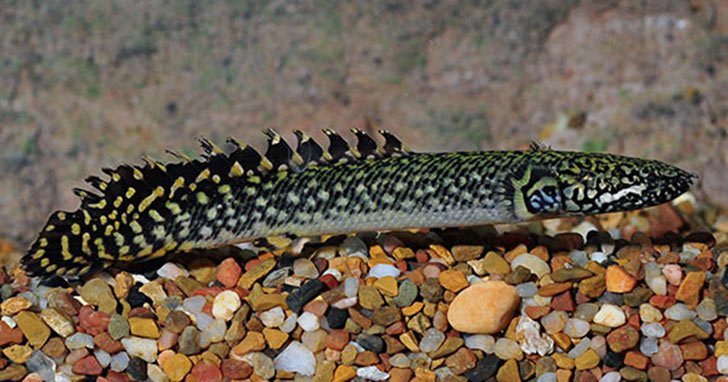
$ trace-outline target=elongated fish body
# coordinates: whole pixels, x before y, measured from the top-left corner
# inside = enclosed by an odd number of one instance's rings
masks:
[[[82,199],[82,206],[75,212],[57,212],[52,215],[22,261],[30,274],[42,276],[79,276],[114,265],[163,256],[170,252],[180,252],[281,235],[301,236],[364,231],[379,231],[421,227],[442,227],[521,222],[541,218],[632,210],[668,202],[689,189],[694,176],[673,166],[656,161],[614,155],[546,150],[431,153],[411,153],[391,134],[381,131],[387,140],[383,148],[361,131],[353,130],[359,139],[356,147],[350,146],[336,133],[325,130],[332,143],[326,153],[309,137],[297,131],[298,147],[293,151],[278,134],[268,130],[269,146],[265,156],[231,139],[235,149],[227,154],[206,139],[202,142],[207,154],[202,161],[183,157],[184,162],[169,164],[147,161],[145,166],[123,165],[113,170],[107,169],[108,179],[88,178],[89,183],[100,191],[74,190]]]

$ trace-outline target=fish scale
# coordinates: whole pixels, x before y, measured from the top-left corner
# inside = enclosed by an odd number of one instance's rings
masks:
[[[500,223],[513,223],[552,217],[582,215],[639,209],[667,202],[689,189],[694,176],[673,166],[657,161],[608,154],[555,151],[537,145],[526,151],[502,151],[413,153],[389,132],[381,132],[386,141],[382,147],[360,130],[353,130],[360,142],[355,148],[333,131],[325,131],[331,142],[326,152],[307,135],[297,131],[298,145],[294,152],[279,134],[269,129],[267,155],[261,156],[249,146],[230,138],[234,150],[227,154],[210,141],[203,139],[204,159],[196,160],[172,153],[183,162],[166,164],[147,159],[144,167],[126,165],[104,170],[110,179],[90,177],[88,181],[99,193],[76,189],[83,202],[76,212],[55,212],[22,260],[29,274],[40,276],[80,276],[111,266],[122,265],[197,248],[206,248],[282,235],[305,236],[366,231],[383,231],[425,227],[448,227]]]

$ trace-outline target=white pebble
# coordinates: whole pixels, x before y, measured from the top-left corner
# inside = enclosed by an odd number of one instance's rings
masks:
[[[647,337],[661,338],[661,337],[665,336],[666,332],[665,328],[658,322],[649,322],[651,323],[646,323],[641,326],[640,329],[643,335]]]
[[[728,355],[722,355],[718,357],[717,362],[717,367],[718,371],[722,374],[728,374]]]
[[[161,267],[156,272],[158,276],[171,280],[175,280],[177,277],[182,276],[186,277],[189,276],[189,272],[185,269],[182,268],[171,262],[167,262]]]
[[[515,359],[519,359],[523,357],[523,352],[520,347],[518,343],[514,341],[507,338],[500,338],[496,341],[495,348],[495,355],[499,358],[504,360]]]
[[[568,357],[575,359],[580,356],[585,352],[590,349],[591,344],[591,340],[588,338],[584,338],[575,346],[567,353]]]
[[[607,260],[607,255],[603,252],[599,251],[595,251],[590,255],[590,259],[598,263],[601,263]]]
[[[355,277],[347,277],[344,281],[344,291],[346,296],[351,297],[356,297],[358,292],[359,283],[359,279]]]
[[[475,349],[480,350],[488,354],[494,353],[495,349],[495,338],[491,335],[476,334],[474,335],[469,335],[465,337],[465,346],[471,349]]]
[[[539,257],[527,253],[519,256],[514,259],[511,264],[511,269],[515,269],[519,266],[522,266],[530,270],[532,273],[537,275],[539,279],[551,271],[549,265]]]
[[[319,329],[320,326],[318,317],[312,313],[308,312],[304,312],[297,320],[298,323],[304,331],[313,331]]]
[[[106,368],[111,362],[111,357],[109,353],[101,349],[98,349],[94,351],[94,355],[102,368]]]
[[[664,313],[665,317],[672,320],[679,321],[687,319],[692,319],[697,317],[697,312],[690,309],[683,303],[677,303],[672,306],[666,309]]]
[[[319,272],[317,268],[314,263],[310,260],[305,258],[299,258],[294,261],[293,266],[293,270],[295,275],[303,278],[313,279],[319,276]]]
[[[590,324],[586,321],[576,318],[570,318],[567,322],[563,330],[565,334],[572,338],[580,338],[584,336],[589,332],[590,328]]]
[[[267,327],[277,327],[281,326],[284,322],[286,318],[285,313],[281,307],[276,307],[269,310],[260,313],[260,318],[262,323]]]
[[[534,282],[526,282],[528,283],[523,283],[516,286],[516,289],[520,297],[530,297],[534,295],[538,292],[538,288]]]
[[[599,380],[599,382],[618,382],[621,380],[621,376],[619,372],[615,371],[614,371],[604,374]]]
[[[151,382],[169,382],[169,379],[162,369],[158,365],[154,364],[148,364],[147,367],[147,376]]]
[[[699,317],[700,318],[705,321],[714,321],[717,317],[717,311],[715,301],[711,298],[706,297],[699,303],[696,309]]]
[[[367,277],[372,278],[380,278],[388,276],[397,277],[400,275],[401,271],[397,268],[391,265],[387,264],[381,264],[381,263],[373,266],[370,270]]]
[[[437,350],[440,346],[445,340],[445,334],[434,328],[429,328],[425,333],[420,343],[420,350],[425,353]]]
[[[204,306],[207,301],[206,301],[205,297],[201,296],[192,296],[184,299],[183,304],[184,309],[187,313],[194,314],[201,312]]]
[[[358,300],[358,296],[354,296],[352,297],[344,298],[337,301],[331,304],[332,307],[339,309],[346,309],[353,306],[357,304]]]
[[[275,369],[290,372],[299,373],[306,376],[313,376],[316,368],[316,361],[314,355],[307,347],[300,342],[296,341],[292,341],[274,360]]]
[[[156,361],[157,355],[157,345],[156,340],[136,337],[130,337],[121,339],[122,344],[129,355],[138,357],[149,363]]]
[[[650,357],[656,353],[659,349],[658,339],[653,337],[645,337],[640,340],[640,352],[646,356]]]
[[[286,318],[282,325],[281,324],[280,328],[283,332],[288,333],[292,332],[295,328],[297,323],[298,316],[296,313],[292,313],[288,318]]]
[[[662,273],[662,267],[658,263],[652,262],[648,262],[645,266],[645,280],[649,288],[655,293],[659,295],[663,295],[667,294],[667,283],[666,279]]]
[[[556,373],[552,372],[546,372],[537,378],[537,382],[557,382]]]
[[[231,320],[235,313],[241,307],[241,301],[239,295],[233,291],[229,290],[222,291],[215,297],[212,308],[213,317],[227,321]]]
[[[126,352],[120,352],[115,354],[111,357],[111,361],[110,366],[112,371],[120,372],[124,371],[128,366],[130,358]]]
[[[579,233],[583,238],[584,242],[588,241],[587,240],[587,236],[590,231],[598,231],[597,227],[592,223],[586,220],[585,220],[580,223],[577,226],[573,227],[571,231],[574,233]]]
[[[389,379],[390,375],[387,373],[382,371],[375,366],[370,366],[366,367],[361,367],[357,369],[357,376],[361,378],[376,381],[380,381]]]
[[[626,322],[626,317],[622,309],[615,305],[609,304],[603,304],[600,309],[594,317],[593,321],[598,324],[603,325],[614,328],[618,327],[622,325]]]

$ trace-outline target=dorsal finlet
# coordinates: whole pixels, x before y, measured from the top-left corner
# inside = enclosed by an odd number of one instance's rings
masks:
[[[330,144],[327,152],[328,156],[327,160],[332,163],[338,162],[341,160],[346,160],[347,153],[354,154],[352,155],[356,156],[346,140],[333,130],[324,127],[323,131],[327,136],[329,138]]]
[[[199,140],[200,144],[207,155],[211,155],[211,156],[223,154],[223,152],[216,144],[205,137],[204,136],[199,138]]]
[[[550,151],[551,149],[552,148],[543,142],[535,140],[533,140],[529,145],[529,150],[534,151]]]
[[[174,157],[182,160],[185,162],[191,162],[192,158],[185,154],[181,153],[177,151],[167,149],[165,152],[170,155]]]
[[[356,149],[361,156],[365,158],[376,157],[379,151],[378,146],[376,142],[370,135],[363,131],[357,128],[352,128],[351,132],[355,134],[358,140],[357,144]]]
[[[269,128],[263,131],[268,138],[268,147],[265,156],[270,162],[273,168],[278,169],[291,166],[294,155],[293,151],[288,144],[279,133],[272,129]]]

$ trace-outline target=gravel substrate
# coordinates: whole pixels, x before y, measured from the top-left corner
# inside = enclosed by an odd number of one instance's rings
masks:
[[[185,255],[162,262],[144,265],[145,272],[110,270],[78,283],[53,280],[43,287],[19,270],[1,273],[0,381],[72,381],[86,379],[99,381],[208,382],[247,380],[346,381],[350,380],[439,381],[728,381],[728,276],[723,272],[728,261],[728,236],[723,232],[667,233],[686,229],[685,221],[672,207],[664,206],[649,211],[529,224],[472,229],[341,236],[298,240],[282,251],[264,252],[234,247]]]

